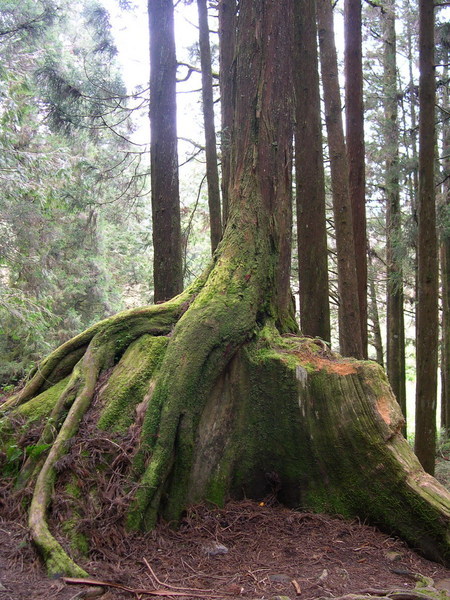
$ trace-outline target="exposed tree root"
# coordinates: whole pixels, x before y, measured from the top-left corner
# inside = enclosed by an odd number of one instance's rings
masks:
[[[132,342],[144,334],[159,335],[168,335],[179,317],[186,309],[190,301],[202,284],[201,279],[197,284],[175,299],[164,304],[125,312],[103,321],[68,342],[56,350],[40,365],[27,385],[15,396],[2,404],[0,414],[8,415],[14,409],[20,407],[44,390],[56,384],[64,375],[65,368],[74,368],[68,383],[58,398],[44,426],[37,446],[51,446],[47,456],[31,456],[25,463],[18,478],[18,485],[24,486],[29,479],[36,479],[29,514],[29,524],[32,538],[42,554],[50,574],[69,574],[75,576],[87,575],[67,554],[51,534],[47,524],[46,515],[51,499],[56,477],[55,463],[67,452],[68,443],[77,433],[80,422],[90,405],[100,373],[108,369]],[[84,351],[82,358],[72,365],[80,350]],[[63,361],[64,369],[59,368]]]

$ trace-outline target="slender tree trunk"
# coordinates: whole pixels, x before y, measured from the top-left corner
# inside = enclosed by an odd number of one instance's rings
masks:
[[[441,356],[441,426],[444,430],[446,437],[449,437],[450,423],[450,237],[448,234],[442,239],[441,246],[441,279],[442,283],[441,287],[442,293],[442,333]]]
[[[219,25],[220,79],[221,101],[221,166],[222,178],[221,182],[222,194],[222,210],[223,226],[225,226],[228,217],[230,170],[231,133],[232,129],[234,106],[234,86],[235,78],[234,74],[235,66],[234,56],[235,52],[236,24],[237,5],[236,0],[219,0]]]
[[[443,164],[442,205],[443,217],[441,227],[440,254],[441,258],[441,282],[442,304],[442,333],[441,356],[441,426],[448,438],[450,426],[450,227],[446,217],[450,208],[450,119],[449,114],[450,108],[448,82],[449,74],[449,67],[445,66],[443,72],[443,81],[448,83],[442,87],[443,123],[442,127],[443,149]],[[445,49],[443,60],[444,64],[448,65],[449,59],[449,51],[448,40],[445,40],[443,45]]]
[[[414,256],[413,260],[415,275],[415,281],[414,290],[417,290],[417,212],[419,188],[418,167],[418,146],[417,142],[418,134],[417,118],[418,102],[418,96],[414,79],[414,72],[416,59],[413,44],[413,27],[412,22],[416,21],[416,11],[411,7],[410,0],[406,0],[406,13],[404,20],[406,24],[406,32],[408,63],[409,81],[409,100],[410,122],[408,126],[406,124],[406,115],[404,112],[404,128],[405,134],[404,145],[406,149],[408,160],[411,165],[408,175],[408,183],[412,222],[411,248]],[[410,148],[411,154],[408,153]]]
[[[344,6],[345,50],[345,99],[346,139],[349,173],[349,192],[352,211],[358,291],[360,324],[363,356],[367,359],[367,243],[365,197],[365,157],[364,124],[363,82],[362,59],[362,31],[361,0],[345,0]]]
[[[403,334],[404,326],[402,248],[403,244],[402,237],[399,174],[399,143],[397,73],[396,57],[395,4],[392,0],[386,0],[383,6],[382,19],[384,54],[384,144],[386,160],[385,177],[386,207],[386,239],[387,275],[387,373],[394,393],[406,418],[406,396],[405,373],[401,366],[405,364],[405,343]]]
[[[199,40],[202,76],[202,91],[205,138],[206,167],[208,190],[208,197],[210,225],[211,251],[214,252],[222,236],[222,224],[220,200],[220,190],[218,169],[214,115],[213,82],[211,60],[207,3],[206,0],[197,0],[199,23]]]
[[[318,63],[317,34],[315,0],[310,0],[303,3],[295,2],[295,20],[296,36],[294,48],[294,77],[296,102],[295,154],[299,285],[300,291],[300,323],[303,334],[311,336],[317,336],[327,341],[331,340],[328,280],[328,266],[324,175]]]
[[[419,195],[418,218],[419,233],[418,246],[418,298],[417,321],[417,359],[416,416],[415,451],[425,471],[434,474],[436,439],[436,422],[438,319],[438,272],[434,164],[436,136],[435,131],[435,100],[434,31],[434,4],[428,0],[419,0],[419,11],[420,35],[419,37],[420,67],[419,100],[420,106],[419,143]]]
[[[319,32],[320,57],[330,160],[337,256],[339,301],[339,337],[341,354],[362,358],[364,354],[362,344],[359,309],[357,276],[354,241],[352,211],[349,192],[348,166],[343,128],[341,103],[338,76],[337,57],[334,36],[333,14],[331,0],[317,0],[317,13]]]
[[[151,71],[150,76],[151,182],[154,264],[154,301],[158,302],[166,300],[181,292],[183,288],[182,252],[180,214],[176,114],[176,72],[177,68],[174,33],[174,9],[172,0],[148,0],[148,8],[150,39],[150,57]]]
[[[370,249],[368,254],[369,276],[369,289],[370,293],[369,316],[370,321],[372,321],[372,340],[371,342],[376,351],[376,360],[379,365],[384,366],[383,344],[378,307],[376,285],[375,283],[376,279],[376,272],[373,266]]]

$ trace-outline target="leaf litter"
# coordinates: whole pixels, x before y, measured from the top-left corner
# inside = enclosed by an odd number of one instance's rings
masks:
[[[270,498],[265,502],[243,500],[230,502],[223,508],[202,505],[193,507],[186,512],[178,528],[162,522],[148,534],[126,534],[119,521],[107,524],[115,531],[106,532],[104,520],[87,557],[77,559],[92,577],[86,582],[61,578],[54,580],[48,579],[30,541],[26,527],[17,516],[2,515],[0,522],[0,600],[70,600],[99,597],[107,600],[157,598],[212,598],[258,600],[278,598],[302,599],[346,597],[346,600],[355,600],[354,593],[359,598],[387,598],[407,600],[446,598],[445,590],[439,593],[434,589],[450,583],[450,571],[442,566],[422,558],[401,541],[360,522],[306,512],[298,512],[278,505]],[[415,591],[418,575],[426,583],[422,591]],[[222,548],[219,553],[210,552],[213,547]]]

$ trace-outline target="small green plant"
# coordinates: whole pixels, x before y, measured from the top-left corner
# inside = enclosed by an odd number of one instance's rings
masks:
[[[3,472],[5,476],[12,477],[18,474],[20,467],[22,463],[23,452],[21,448],[16,444],[12,444],[7,446],[5,450],[5,456],[4,463]]]
[[[7,394],[14,390],[14,384],[7,384],[0,387],[0,394]]]
[[[38,458],[51,447],[51,444],[33,444],[22,448],[16,444],[11,444],[5,447],[3,454],[3,465],[2,472],[7,477],[16,477],[19,473],[21,467],[25,459],[29,457],[34,458]]]
[[[51,444],[39,444],[35,445],[30,445],[25,448],[25,455],[33,458],[37,458],[43,454],[45,452],[51,447]]]

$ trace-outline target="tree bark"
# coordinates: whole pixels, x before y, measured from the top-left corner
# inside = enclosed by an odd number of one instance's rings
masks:
[[[151,186],[154,259],[153,263],[154,291],[154,301],[158,302],[166,300],[181,292],[183,285],[182,252],[179,194],[178,161],[176,117],[176,72],[177,68],[174,33],[174,12],[172,0],[148,0],[148,8],[150,39],[150,61],[151,67],[150,84],[151,170]]]
[[[303,334],[331,341],[328,281],[328,265],[324,176],[320,100],[315,0],[302,3],[295,3],[295,24],[296,36],[294,48],[294,76],[296,104],[295,151],[297,227],[299,287],[300,307],[300,326]]]
[[[419,140],[419,195],[418,218],[418,295],[416,335],[417,341],[416,367],[417,372],[416,395],[416,418],[415,451],[425,471],[434,474],[436,441],[437,360],[438,330],[438,270],[434,166],[436,136],[435,131],[435,100],[434,31],[434,5],[426,0],[419,0],[419,22],[420,26],[419,41],[420,63],[419,99],[420,105]]]
[[[222,177],[221,181],[222,197],[222,218],[224,227],[228,217],[228,206],[230,173],[231,132],[233,123],[234,103],[234,87],[235,77],[234,73],[235,65],[234,57],[235,47],[237,6],[236,0],[219,0],[219,27],[220,79],[221,101],[221,169]]]
[[[442,334],[441,357],[441,429],[443,429],[445,437],[448,437],[450,428],[450,236],[447,234],[443,239],[441,243],[441,253],[442,307]]]
[[[441,371],[441,427],[444,431],[444,435],[448,438],[450,427],[450,228],[446,218],[450,205],[450,123],[449,116],[450,106],[448,85],[443,85],[442,90],[443,123],[442,128],[443,165],[442,174],[442,196],[441,209],[442,213],[440,239],[441,273],[442,315]],[[449,39],[442,39],[443,51],[443,62],[445,66],[443,70],[443,80],[448,82],[449,74],[448,64],[449,60]],[[447,27],[444,34],[448,35]]]
[[[345,356],[364,357],[361,334],[356,263],[354,242],[352,210],[350,201],[348,167],[343,127],[334,31],[332,6],[330,0],[317,0],[317,13],[319,32],[320,57],[330,161],[337,257],[339,302],[339,332],[340,350]]]
[[[344,7],[344,32],[345,100],[346,140],[349,174],[349,191],[352,213],[358,291],[360,324],[363,356],[367,358],[367,251],[366,212],[365,207],[365,155],[362,50],[362,9],[360,0],[345,0]]]
[[[405,359],[405,343],[403,334],[404,328],[402,249],[403,245],[401,219],[399,171],[399,148],[398,103],[396,53],[395,4],[392,0],[386,0],[383,7],[382,17],[384,60],[384,144],[386,160],[385,181],[386,203],[386,251],[387,273],[387,373],[394,393],[406,418],[406,377],[404,369]]]
[[[369,317],[372,322],[372,338],[371,343],[376,351],[376,361],[380,366],[384,367],[383,341],[381,331],[377,299],[376,280],[376,272],[372,265],[371,253],[369,250],[369,256],[368,260],[369,268],[369,280],[370,284],[369,286],[370,294]]]
[[[202,76],[202,92],[205,139],[206,168],[208,191],[208,199],[210,222],[210,233],[212,254],[216,249],[222,236],[222,224],[220,200],[220,189],[217,159],[216,136],[214,118],[213,81],[212,72],[210,43],[209,36],[208,13],[206,0],[197,0],[199,23],[199,41]]]

